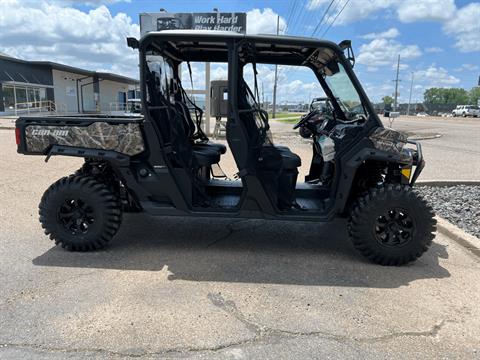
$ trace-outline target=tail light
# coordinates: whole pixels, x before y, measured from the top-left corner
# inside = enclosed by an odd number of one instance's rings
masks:
[[[21,141],[21,133],[20,128],[16,127],[18,128],[15,128],[15,133],[16,145],[20,145]]]

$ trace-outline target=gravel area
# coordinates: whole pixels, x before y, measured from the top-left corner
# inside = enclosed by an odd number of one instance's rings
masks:
[[[433,207],[437,214],[458,226],[467,232],[480,239],[480,186],[475,186],[457,185],[459,186],[440,187],[420,186],[416,188],[418,192],[424,196]]]

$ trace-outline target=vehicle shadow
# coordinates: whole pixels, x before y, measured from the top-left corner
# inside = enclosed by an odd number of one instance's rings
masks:
[[[232,219],[195,219],[170,217],[156,218],[140,214],[127,214],[120,231],[106,250],[87,253],[72,253],[55,246],[32,261],[34,265],[45,266],[157,271],[167,268],[169,280],[178,280],[302,285],[395,288],[419,279],[450,277],[449,272],[439,264],[439,258],[449,258],[444,246],[434,242],[429,251],[413,264],[401,267],[385,267],[369,263],[354,250],[347,236],[345,220],[340,219],[328,224]]]

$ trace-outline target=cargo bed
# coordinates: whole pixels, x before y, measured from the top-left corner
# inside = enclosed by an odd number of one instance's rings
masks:
[[[48,155],[51,148],[55,145],[68,147],[114,151],[126,155],[131,156],[139,154],[145,150],[142,130],[143,116],[79,115],[28,116],[20,117],[16,122],[16,136],[19,153],[27,154]]]

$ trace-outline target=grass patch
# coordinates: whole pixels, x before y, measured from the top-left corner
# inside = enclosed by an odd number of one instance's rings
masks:
[[[279,119],[293,117],[297,117],[297,118],[304,114],[304,113],[285,112],[277,112],[275,116],[276,119]],[[272,115],[272,113],[270,113],[268,114],[269,118],[273,118]]]

